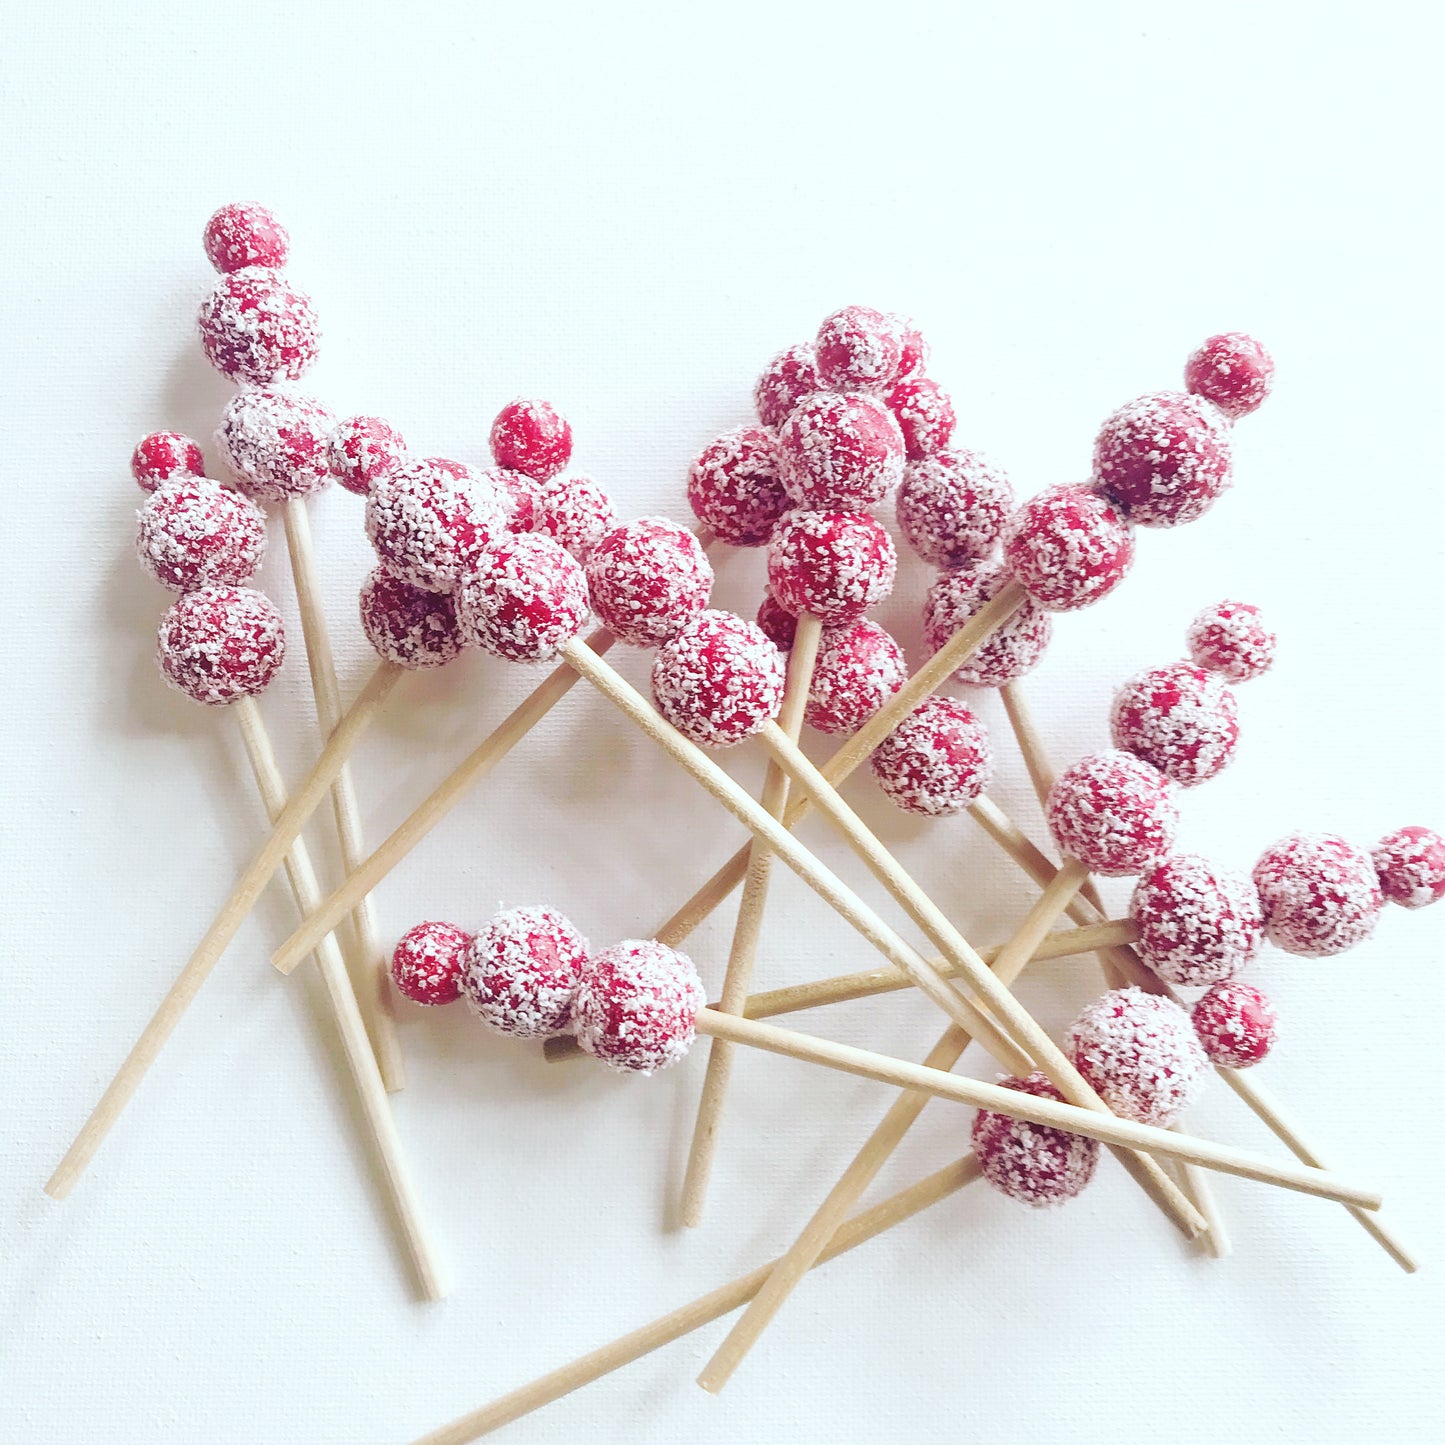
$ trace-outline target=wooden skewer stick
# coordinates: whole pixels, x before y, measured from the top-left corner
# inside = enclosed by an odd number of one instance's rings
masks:
[[[701,1225],[721,1123],[722,1110],[733,1059],[732,1046],[722,1039],[712,1040],[682,1191],[681,1220],[687,1228]],[[752,847],[718,1008],[723,1012],[742,1013],[753,973],[771,876],[773,853],[765,843],[755,838]],[[798,617],[778,726],[796,744],[801,731],[822,633],[822,623],[809,613]],[[789,777],[774,760],[769,762],[761,795],[762,806],[773,819],[780,819],[788,801]]]
[[[445,1296],[432,1244],[422,1222],[420,1207],[382,1078],[337,940],[333,933],[322,940],[315,956],[359,1102],[366,1131],[383,1175],[389,1200],[400,1225],[405,1251],[422,1296],[433,1302]],[[268,734],[254,698],[243,698],[236,706],[236,714],[264,807],[273,821],[285,810],[286,791]],[[297,908],[303,916],[319,903],[320,889],[304,838],[297,838],[284,862]]]
[[[401,668],[382,662],[327,743],[315,765],[282,811],[271,833],[242,876],[193,955],[185,965],[45,1187],[45,1193],[58,1200],[66,1197],[115,1123],[211,971],[326,794],[331,782],[403,673]],[[323,931],[306,950],[312,953],[325,935]]]
[[[768,1277],[773,1264],[765,1265],[562,1367],[419,1439],[413,1445],[465,1445],[561,1398],[724,1316],[750,1299]],[[816,1263],[823,1264],[902,1223],[980,1178],[978,1161],[970,1154],[852,1218],[841,1227]]]
[[[323,739],[329,737],[340,723],[343,711],[334,657],[317,584],[314,551],[306,500],[293,496],[284,507],[284,523],[294,585],[297,595],[318,724]],[[405,1066],[397,1027],[395,1001],[373,897],[367,893],[352,913],[358,955],[356,961],[366,1003],[364,1014],[386,1091],[398,1092],[405,1086]],[[348,762],[339,771],[331,789],[343,869],[349,874],[366,855],[360,811]]]

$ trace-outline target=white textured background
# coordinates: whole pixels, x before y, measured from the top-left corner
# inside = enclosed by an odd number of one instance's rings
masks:
[[[738,1071],[707,1227],[686,1237],[668,1228],[702,1062],[649,1083],[544,1065],[449,1014],[406,1015],[412,1084],[396,1106],[454,1291],[443,1306],[413,1304],[363,1161],[311,979],[282,983],[264,961],[293,918],[282,890],[269,893],[69,1203],[45,1201],[39,1187],[258,839],[260,819],[232,724],[164,689],[150,657],[164,596],[131,561],[131,444],[158,426],[208,436],[228,389],[200,360],[191,315],[209,281],[198,232],[215,204],[255,196],[281,212],[327,333],[310,385],[336,408],[388,414],[420,449],[477,461],[495,408],[516,392],[551,396],[576,424],[576,461],[612,486],[624,515],[682,509],[685,464],[712,434],[743,419],[759,364],[855,299],[916,313],[959,405],[961,440],[998,456],[1023,492],[1083,474],[1097,422],[1126,397],[1175,382],[1186,352],[1211,330],[1248,328],[1276,352],[1278,394],[1238,431],[1238,487],[1206,520],[1177,534],[1146,533],[1129,583],[1097,609],[1065,620],[1029,691],[1059,759],[1101,744],[1110,690],[1128,672],[1176,657],[1187,618],[1223,594],[1265,604],[1284,639],[1276,671],[1240,692],[1246,741],[1234,770],[1189,798],[1181,841],[1237,866],[1293,826],[1334,828],[1365,844],[1404,821],[1443,823],[1437,634],[1442,567],[1439,25],[1427,6],[1073,6],[813,6],[339,6],[144,4],[37,6],[10,16],[3,48],[3,471],[6,609],[4,1002],[0,1004],[0,1437],[27,1445],[365,1445],[406,1440],[732,1276],[784,1245],[888,1102],[881,1088],[750,1055]],[[1318,964],[1269,953],[1254,971],[1280,1004],[1285,1038],[1264,1072],[1342,1169],[1384,1188],[1393,1218],[1431,1267],[1406,1279],[1338,1207],[1226,1178],[1218,1184],[1237,1252],[1221,1264],[1188,1255],[1110,1160],[1075,1207],[1038,1218],[977,1187],[809,1280],[721,1400],[693,1387],[717,1326],[511,1429],[515,1440],[1337,1441],[1430,1439],[1442,1307],[1438,1101],[1443,910],[1387,914],[1369,946]],[[677,773],[581,689],[383,888],[387,936],[428,915],[477,924],[501,902],[555,902],[596,941],[652,929],[739,839]],[[369,829],[379,839],[536,679],[474,658],[403,688],[357,761]],[[918,828],[859,780],[850,795],[980,943],[1004,937],[1031,895],[967,819]],[[869,964],[858,942],[783,874],[766,939],[763,987]],[[356,500],[335,491],[314,506],[328,598],[348,693],[370,666],[352,611],[367,557]],[[927,1005],[898,996],[799,1020],[830,1035],[917,1057],[939,1028]],[[293,661],[263,706],[293,777],[316,748],[297,628]],[[964,1152],[968,1114],[934,1104],[873,1197]],[[1075,960],[1037,969],[1024,994],[1056,1026],[1098,987]],[[1196,1113],[1200,1129],[1260,1149],[1277,1147],[1220,1087]],[[992,697],[1004,805],[1038,830],[1026,783]],[[922,568],[912,564],[882,616],[915,651]],[[734,553],[720,565],[722,602],[753,605],[759,559]],[[732,920],[725,911],[693,943],[715,986]],[[279,526],[263,584],[291,611]],[[828,836],[807,838],[876,896]],[[755,783],[756,755],[728,762]]]

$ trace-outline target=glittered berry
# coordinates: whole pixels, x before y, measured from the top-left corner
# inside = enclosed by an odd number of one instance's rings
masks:
[[[794,643],[798,619],[779,604],[771,591],[765,588],[763,599],[759,606],[756,616],[757,624],[768,638],[783,652],[791,651]]]
[[[882,627],[867,619],[822,630],[805,713],[805,723],[826,734],[852,734],[879,710],[902,687],[909,674],[902,648]]]
[[[827,386],[836,392],[884,386],[896,377],[903,357],[903,330],[898,318],[867,307],[849,306],[833,313],[821,324],[815,342],[818,372]]]
[[[1208,338],[1189,358],[1185,370],[1186,390],[1208,400],[1232,419],[1255,411],[1271,392],[1275,368],[1273,360],[1261,344],[1243,333],[1225,333]]]
[[[1236,699],[1231,689],[1218,675],[1184,662],[1143,671],[1123,685],[1115,695],[1110,716],[1111,736],[1116,747],[1135,753],[1181,786],[1194,786],[1215,776],[1233,759],[1239,736]]]
[[[390,966],[391,977],[399,992],[408,999],[421,1005],[436,1006],[452,1003],[459,997],[463,964],[472,937],[457,925],[441,921],[428,921],[416,925],[401,937],[392,954]]]
[[[1410,909],[1425,907],[1445,897],[1445,838],[1431,829],[1410,825],[1385,836],[1374,848],[1372,858],[1383,894],[1390,901]]]
[[[199,445],[189,437],[175,432],[156,432],[146,436],[136,445],[131,458],[131,474],[141,488],[149,493],[165,482],[186,477],[201,477],[205,475],[204,459]]]
[[[839,625],[854,620],[889,595],[896,575],[896,552],[890,535],[873,517],[859,512],[799,510],[788,513],[776,528],[767,548],[768,585],[780,606],[795,614],[810,613],[826,625]]]
[[[1073,611],[1098,602],[1122,581],[1135,557],[1132,530],[1120,512],[1106,498],[1088,487],[1068,485],[1046,490],[1020,505],[1006,522],[1002,536],[1004,558],[1016,578],[1037,602],[1053,611]]]
[[[904,811],[927,816],[942,816],[970,807],[985,792],[992,774],[992,756],[987,730],[966,706],[952,698],[933,696],[921,703],[873,753],[869,762],[876,781],[892,802]]]
[[[1117,750],[1107,750],[1086,756],[1059,775],[1047,798],[1047,820],[1061,851],[1107,877],[1140,873],[1147,864],[1169,852],[1179,819],[1174,785],[1158,771],[1132,754]]]
[[[1327,957],[1343,952],[1368,938],[1374,930],[1384,900],[1372,857],[1336,835],[1321,833],[1295,833],[1270,846],[1256,863],[1252,875],[1260,896],[1268,939],[1285,952],[1308,957]]]
[[[687,1055],[694,1039],[696,1015],[707,999],[690,958],[653,940],[626,940],[592,955],[581,971],[572,1012],[580,1048],[616,1070],[648,1075],[671,1066]]]
[[[785,673],[783,655],[757,625],[727,612],[707,609],[694,615],[657,653],[651,675],[654,698],[659,712],[682,734],[701,746],[729,746],[752,736],[776,716],[781,703]]]
[[[194,700],[207,705],[222,706],[265,691],[279,669],[285,657],[284,627],[278,610],[264,594],[249,588],[210,587],[183,594],[166,613],[158,629],[157,650],[159,664],[168,682]]]
[[[940,450],[933,456],[908,464],[896,501],[897,520],[907,543],[920,558],[941,568],[963,567],[989,557],[1014,506],[1013,490],[1004,471],[980,455],[964,450]]]
[[[136,555],[146,571],[165,587],[182,592],[208,586],[239,586],[249,581],[261,563],[266,547],[266,518],[257,506],[244,497],[203,478],[181,478],[158,487],[137,514]]]
[[[907,458],[914,461],[937,454],[947,447],[952,437],[956,422],[955,408],[948,394],[938,383],[927,377],[919,376],[895,382],[884,395],[885,404],[892,413],[902,433]]]
[[[581,562],[585,563],[597,541],[617,524],[617,516],[611,497],[597,481],[584,475],[565,475],[536,484],[534,531],[555,541]]]
[[[1191,622],[1186,635],[1188,650],[1196,665],[1216,672],[1228,682],[1236,683],[1253,679],[1267,671],[1273,662],[1277,643],[1277,636],[1264,625],[1259,607],[1247,603],[1224,601],[1202,610]]]
[[[547,401],[518,399],[503,407],[493,422],[490,435],[490,443],[494,459],[499,466],[520,472],[538,481],[545,481],[557,475],[568,465],[572,450],[572,432],[569,422]]]
[[[926,370],[930,357],[931,349],[926,339],[913,321],[909,318],[895,314],[892,319],[898,328],[901,339],[900,361],[896,378],[902,380],[920,375]]]
[[[549,1038],[570,1028],[574,1000],[589,951],[587,941],[563,914],[545,906],[508,909],[491,918],[470,942],[462,964],[461,989],[473,1011],[484,1023],[504,1034],[523,1039]]]
[[[1145,963],[1164,980],[1182,987],[1205,986],[1231,978],[1256,957],[1263,943],[1263,916],[1258,893],[1248,875],[1219,869],[1197,854],[1172,853],[1147,867],[1138,880],[1129,904],[1129,916],[1140,934],[1134,946]]]
[[[776,430],[799,403],[825,388],[817,369],[815,350],[811,344],[799,344],[778,353],[763,371],[754,388],[754,399],[759,418],[765,427]]]
[[[255,387],[239,390],[224,408],[215,436],[217,448],[240,488],[257,500],[275,502],[311,495],[331,482],[330,441],[336,422],[330,411],[316,399],[278,388]]]
[[[748,425],[728,431],[707,446],[692,463],[687,480],[688,499],[696,516],[721,540],[735,546],[757,546],[765,543],[788,504],[780,473],[780,461],[776,438],[762,427]]]
[[[468,642],[506,660],[521,662],[547,662],[580,633],[590,616],[587,582],[580,563],[555,542],[536,534],[502,537],[482,552],[473,569],[464,575],[454,594],[461,634]]]
[[[282,273],[261,267],[249,267],[223,277],[201,305],[198,320],[203,351],[211,365],[236,383],[263,385],[300,378],[316,359],[320,337],[319,324],[309,296],[292,287]]]
[[[359,415],[347,418],[338,424],[331,434],[328,457],[330,469],[341,487],[358,496],[366,496],[376,478],[403,463],[407,457],[406,444],[400,432],[388,422],[379,417]]]
[[[375,651],[383,660],[412,671],[443,666],[459,655],[463,644],[451,596],[419,589],[390,571],[385,565],[377,565],[363,583],[360,594],[360,614],[363,631]]]
[[[1038,1208],[1060,1204],[1077,1196],[1094,1177],[1100,1146],[1095,1139],[982,1109],[975,1116],[970,1140],[985,1180],[998,1191],[1019,1202]],[[1035,1072],[1027,1078],[1010,1077],[999,1080],[1002,1087],[1063,1103],[1063,1095],[1045,1075]]]
[[[706,607],[713,583],[713,570],[694,533],[664,518],[649,517],[626,523],[604,534],[590,552],[585,567],[593,607],[600,621],[619,641],[636,646],[657,646],[671,638],[692,616]]]
[[[1248,1068],[1261,1061],[1270,1051],[1276,1039],[1277,1015],[1271,1002],[1261,990],[1247,983],[1233,980],[1214,985],[1195,1004],[1191,1017],[1203,1050],[1215,1066],[1236,1069]]]
[[[1168,528],[1188,523],[1203,515],[1231,483],[1229,435],[1217,411],[1201,398],[1177,392],[1162,392],[1141,397],[1120,408],[1104,423],[1094,445],[1094,475],[1102,490],[1114,501],[1133,524]]]
[[[892,414],[878,399],[859,393],[819,393],[801,402],[786,418],[778,434],[782,480],[788,495],[797,506],[815,509],[864,510],[882,499],[901,480],[905,458],[902,432]]]
[[[269,209],[258,204],[237,203],[222,206],[208,220],[203,235],[203,244],[207,257],[218,272],[231,273],[247,267],[279,268],[286,264],[289,250],[289,233]]]
[[[952,674],[959,683],[997,688],[1022,676],[1038,665],[1052,636],[1052,615],[1029,597],[982,641]],[[925,645],[930,654],[937,652],[980,611],[1010,581],[1010,573],[1002,562],[985,562],[973,567],[943,572],[930,587],[925,599],[923,627]]]

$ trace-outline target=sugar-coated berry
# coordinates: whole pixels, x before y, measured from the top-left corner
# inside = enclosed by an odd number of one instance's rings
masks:
[[[269,209],[256,203],[234,203],[220,207],[208,220],[203,235],[203,245],[208,259],[218,272],[231,273],[247,267],[279,268],[286,264],[289,251],[289,233]]]
[[[444,458],[429,457],[411,460],[376,477],[366,498],[365,529],[381,561],[403,579],[424,590],[449,593],[475,565],[484,547],[506,532],[506,506],[494,482],[461,464]]]
[[[1014,506],[1014,492],[1004,471],[980,455],[964,450],[945,450],[907,465],[896,501],[897,521],[908,544],[921,559],[941,568],[960,568],[989,557]]]
[[[550,907],[523,907],[503,911],[489,920],[469,943],[461,969],[461,989],[472,1010],[485,1024],[510,1036],[527,1039],[548,1038],[569,1030],[579,980],[588,959],[588,942],[565,916]]]
[[[414,926],[402,936],[393,950],[390,966],[392,980],[401,994],[415,1003],[431,1006],[444,1005],[456,1001],[460,994],[464,961],[472,936],[454,924],[442,921],[427,921]]]
[[[452,596],[416,588],[381,563],[368,575],[360,591],[360,615],[364,634],[381,659],[412,671],[443,666],[459,655],[463,645]]]
[[[765,588],[763,599],[759,606],[756,616],[757,624],[768,638],[782,651],[787,652],[793,648],[798,619],[779,604],[770,590]]]
[[[1192,659],[1199,666],[1218,673],[1228,682],[1236,683],[1256,678],[1268,670],[1274,658],[1278,637],[1263,624],[1260,609],[1252,604],[1224,600],[1202,610],[1191,622],[1186,635],[1187,646]]]
[[[1230,439],[1218,411],[1202,398],[1179,392],[1161,392],[1141,397],[1125,405],[1106,420],[1095,441],[1094,474],[1101,487],[1133,524],[1163,528],[1186,524],[1203,515],[1231,483]]]
[[[273,387],[252,387],[239,390],[225,406],[214,437],[223,460],[244,492],[258,500],[276,502],[309,495],[323,489],[332,480],[330,442],[336,420],[328,409],[314,398]]]
[[[1134,946],[1145,963],[1162,978],[1175,985],[1191,987],[1214,984],[1235,976],[1258,954],[1263,942],[1263,915],[1257,890],[1248,875],[1216,868],[1197,854],[1172,853],[1147,867],[1138,880],[1129,904],[1129,916],[1140,934]]]
[[[547,401],[518,399],[503,407],[493,422],[490,434],[490,444],[494,459],[499,466],[520,472],[538,481],[545,481],[557,475],[568,465],[572,450],[572,432],[569,422]]]
[[[884,395],[885,403],[897,422],[903,437],[906,457],[915,461],[935,455],[948,446],[956,424],[955,410],[950,396],[937,382],[923,375],[895,382]]]
[[[1094,1176],[1101,1146],[1093,1138],[982,1109],[975,1116],[970,1140],[984,1177],[991,1186],[1011,1198],[1034,1208],[1061,1204],[1081,1193]],[[998,1081],[1002,1087],[1063,1103],[1063,1095],[1044,1074],[1036,1072],[1026,1078],[1008,1077]]]
[[[403,463],[407,456],[406,444],[400,432],[383,418],[363,415],[347,417],[331,433],[328,456],[330,469],[340,486],[358,496],[366,496],[377,477]]]
[[[1231,689],[1218,675],[1184,662],[1145,670],[1126,682],[1115,695],[1110,718],[1112,740],[1116,747],[1135,753],[1181,786],[1194,786],[1215,776],[1233,759],[1239,736],[1236,699]]]
[[[903,435],[893,415],[880,400],[855,392],[843,394],[819,393],[802,401],[787,417],[777,435],[782,481],[789,497],[796,506],[817,509],[864,510],[879,501],[901,481],[905,460]]]
[[[166,431],[152,433],[142,438],[133,451],[130,464],[132,477],[142,489],[149,492],[166,482],[185,477],[203,477],[205,473],[204,460],[200,447],[194,440],[180,433]]]
[[[695,1035],[695,1017],[707,998],[690,958],[653,940],[626,940],[592,955],[582,969],[573,1006],[576,1035],[581,1048],[615,1070],[648,1075],[671,1066],[687,1055]]]
[[[780,606],[795,614],[810,613],[826,625],[840,625],[856,619],[890,594],[896,574],[896,551],[890,535],[875,518],[861,512],[798,510],[788,513],[776,528],[767,548],[768,585]]]
[[[1254,866],[1253,877],[1261,899],[1267,938],[1283,951],[1306,957],[1330,957],[1354,946],[1372,935],[1384,900],[1372,857],[1335,834],[1298,832],[1278,841],[1264,852]]]
[[[284,627],[279,611],[264,594],[249,588],[209,587],[183,594],[167,611],[158,629],[157,650],[159,664],[168,682],[194,700],[207,705],[222,706],[265,691],[279,669],[285,657]]]
[[[698,518],[723,542],[739,546],[756,546],[765,543],[789,502],[780,476],[780,460],[776,437],[762,426],[746,425],[727,431],[702,450],[689,469],[687,488],[689,503]]]
[[[1155,768],[1127,751],[1106,750],[1084,757],[1059,775],[1048,797],[1046,811],[1049,825],[1061,850],[1106,877],[1138,874],[1149,863],[1169,852],[1179,820],[1174,785]]]
[[[618,526],[601,536],[584,564],[593,607],[601,623],[621,642],[638,646],[657,646],[670,639],[694,614],[706,607],[713,583],[713,570],[695,534],[663,517],[646,517]]]
[[[1232,419],[1255,411],[1271,392],[1275,367],[1271,356],[1259,342],[1245,334],[1236,332],[1211,336],[1189,358],[1184,369],[1187,391],[1204,397]]]
[[[481,553],[474,568],[464,575],[454,594],[461,634],[467,642],[504,659],[519,662],[551,661],[563,646],[580,634],[590,615],[587,583],[581,564],[554,541],[536,534],[501,537]]]
[[[495,490],[503,506],[506,531],[515,534],[525,534],[534,530],[537,516],[537,483],[520,472],[494,466],[481,469],[477,474]]]
[[[1215,984],[1194,1005],[1191,1017],[1203,1050],[1213,1065],[1234,1069],[1248,1068],[1261,1061],[1270,1051],[1276,1039],[1277,1015],[1271,1002],[1261,990],[1237,979]]]
[[[298,380],[317,358],[320,336],[319,324],[309,296],[291,286],[282,273],[262,267],[249,267],[223,277],[200,306],[198,321],[203,351],[211,365],[236,383],[261,385]]]
[[[893,803],[905,811],[928,816],[948,815],[970,807],[986,790],[992,774],[992,755],[987,729],[964,704],[952,698],[933,696],[921,703],[873,753],[869,762],[876,781]]]
[[[1372,859],[1383,894],[1390,901],[1410,909],[1425,907],[1445,897],[1445,837],[1430,829],[1410,824],[1384,837],[1373,849]]]
[[[1038,603],[1054,611],[1074,611],[1098,602],[1122,581],[1135,557],[1132,530],[1119,510],[1106,498],[1087,486],[1067,485],[1045,490],[1020,505],[1006,522],[1002,536],[1004,557],[1014,576]]]
[[[826,387],[817,369],[815,349],[811,344],[799,344],[779,352],[769,363],[755,384],[754,399],[759,418],[765,427],[776,430],[799,403]]]
[[[1024,675],[1038,664],[1052,636],[1052,615],[1029,597],[980,643],[952,674],[959,683],[997,688]],[[923,623],[924,641],[930,654],[937,652],[1002,590],[1012,576],[1003,562],[989,561],[970,568],[942,572],[926,594]]]
[[[1174,1121],[1198,1096],[1208,1077],[1209,1063],[1194,1030],[1189,1014],[1173,1000],[1132,987],[1108,992],[1082,1010],[1068,1031],[1065,1047],[1077,1069],[1115,1115],[1163,1128]]]
[[[902,648],[881,626],[865,618],[852,623],[822,630],[805,713],[805,723],[826,734],[852,734],[901,689],[909,674]]]
[[[896,377],[901,380],[920,375],[926,371],[931,351],[929,344],[914,322],[909,318],[895,314],[893,319],[899,330],[901,341],[900,361]]]
[[[650,678],[658,711],[682,734],[703,747],[731,746],[753,735],[777,715],[784,687],[785,667],[781,652],[756,625],[725,611],[705,610],[694,615],[657,653]]]
[[[249,581],[261,563],[266,547],[266,518],[259,508],[246,498],[204,478],[180,478],[157,487],[137,514],[136,551],[143,568],[165,587],[182,592],[208,586],[239,586]]]
[[[833,313],[821,324],[815,342],[818,373],[826,385],[836,391],[883,387],[897,376],[903,355],[903,328],[898,318],[864,306],[847,306]]]
[[[616,525],[618,520],[612,499],[603,487],[591,477],[573,474],[552,478],[536,485],[534,530],[560,544],[580,562],[585,562],[599,539]]]

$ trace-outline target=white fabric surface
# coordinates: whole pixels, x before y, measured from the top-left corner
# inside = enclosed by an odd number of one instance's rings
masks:
[[[414,1304],[357,1140],[313,979],[279,980],[265,960],[294,917],[280,886],[269,892],[70,1201],[55,1206],[39,1189],[257,841],[261,820],[233,724],[163,688],[150,653],[165,598],[132,561],[131,444],[165,426],[208,437],[228,388],[200,360],[191,317],[209,278],[198,233],[215,204],[257,197],[282,214],[327,334],[310,386],[337,409],[383,412],[422,450],[481,460],[493,411],[517,392],[554,398],[576,425],[576,461],[612,486],[623,514],[683,513],[686,462],[717,431],[744,419],[759,365],[855,299],[916,314],[960,410],[959,439],[1000,459],[1023,492],[1083,475],[1097,423],[1125,398],[1175,382],[1188,349],[1213,330],[1248,328],[1278,357],[1277,395],[1237,431],[1238,488],[1197,526],[1142,536],[1135,573],[1103,606],[1067,619],[1028,690],[1057,759],[1101,745],[1111,689],[1130,672],[1178,656],[1187,619],[1223,595],[1266,606],[1283,639],[1274,673],[1239,690],[1246,740],[1233,770],[1187,798],[1181,843],[1239,866],[1292,827],[1333,828],[1365,844],[1405,821],[1444,824],[1437,631],[1442,569],[1439,14],[1422,6],[1041,7],[857,6],[182,6],[25,6],[3,47],[3,408],[8,682],[3,717],[7,988],[0,1014],[0,1438],[18,1445],[366,1445],[407,1440],[747,1269],[785,1245],[889,1101],[880,1087],[750,1055],[738,1065],[706,1227],[670,1229],[702,1059],[647,1084],[482,1038],[461,1011],[405,1015],[411,1085],[395,1104],[453,1291],[442,1306]],[[723,1330],[716,1326],[512,1428],[507,1440],[1101,1441],[1431,1439],[1442,1310],[1438,1093],[1443,910],[1387,914],[1373,942],[1333,962],[1268,955],[1252,974],[1278,1001],[1285,1037],[1263,1072],[1341,1169],[1384,1189],[1392,1218],[1431,1267],[1406,1279],[1338,1207],[1226,1178],[1217,1183],[1236,1253],[1218,1264],[1186,1252],[1112,1162],[1073,1208],[1036,1218],[978,1187],[810,1279],[720,1400],[691,1384]],[[426,916],[477,924],[501,903],[554,902],[598,942],[651,930],[740,838],[682,776],[581,688],[383,887],[387,937]],[[536,679],[472,657],[404,688],[356,759],[368,830],[378,840]],[[924,828],[889,810],[866,779],[849,796],[980,943],[1005,937],[1032,893],[966,818]],[[766,928],[763,987],[871,964],[856,938],[784,874]],[[371,666],[353,604],[368,558],[357,500],[333,490],[313,508],[327,600],[348,696]],[[938,1031],[932,1009],[903,996],[800,1018],[800,1026],[912,1058]],[[263,707],[293,778],[317,747],[297,627],[292,660]],[[934,1104],[871,1198],[964,1152],[968,1114]],[[1089,964],[1041,965],[1022,992],[1052,1027],[1098,989]],[[1040,823],[995,697],[982,698],[1002,760],[996,798],[1036,834]],[[1195,1114],[1201,1132],[1281,1152],[1219,1087]],[[882,616],[917,657],[923,567],[910,563]],[[721,602],[755,606],[760,559],[735,552],[720,562]],[[715,988],[732,920],[723,909],[692,947]],[[278,521],[262,585],[295,617]],[[881,895],[816,823],[805,835],[873,901]],[[756,787],[760,759],[744,750],[727,764]],[[310,834],[334,877],[324,814]]]

